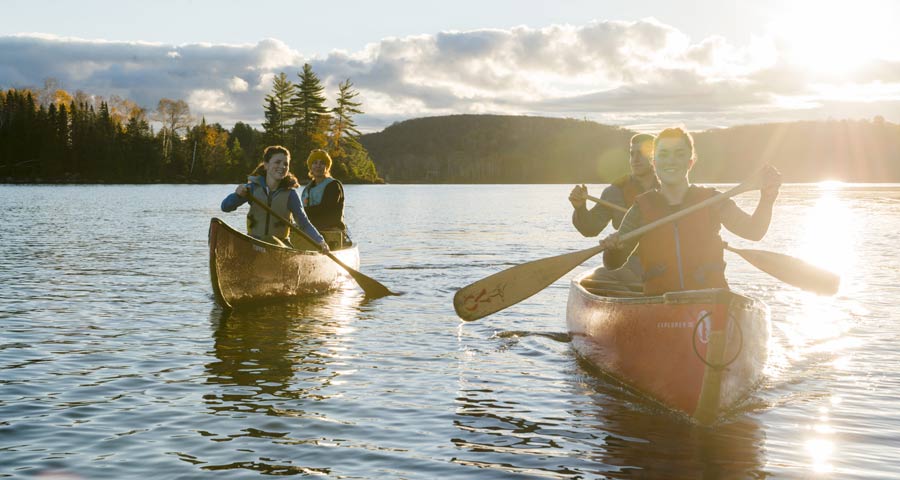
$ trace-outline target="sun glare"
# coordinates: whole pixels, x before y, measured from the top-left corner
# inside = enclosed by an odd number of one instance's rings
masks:
[[[827,190],[837,190],[841,189],[845,185],[844,182],[837,180],[826,180],[819,182],[817,184],[820,189]]]
[[[859,0],[854,2],[833,0],[811,1],[805,0],[787,4],[777,20],[772,25],[773,32],[786,48],[792,64],[808,69],[811,73],[841,75],[849,74],[872,60],[896,57],[895,44],[894,5],[884,0]]]
[[[853,246],[855,239],[852,233],[856,231],[855,219],[847,204],[838,197],[843,182],[835,181],[826,181],[818,183],[821,193],[815,204],[808,212],[803,229],[805,235],[800,244],[798,254],[808,261],[843,276],[852,269],[858,260],[855,256]]]

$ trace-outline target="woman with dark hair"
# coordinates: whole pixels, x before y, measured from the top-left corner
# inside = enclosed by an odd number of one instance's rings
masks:
[[[341,182],[333,178],[330,173],[332,159],[326,150],[316,149],[311,151],[307,159],[307,164],[311,181],[303,188],[301,195],[303,206],[314,226],[321,231],[333,248],[339,248],[343,245],[350,243],[343,217],[344,193]]]
[[[296,189],[299,185],[297,178],[289,172],[290,162],[290,152],[283,146],[269,146],[264,151],[264,159],[249,176],[248,183],[238,185],[234,192],[224,199],[221,205],[222,212],[231,212],[248,201],[247,197],[251,195],[267,205],[278,214],[294,222],[312,239],[316,242],[323,251],[328,251],[328,246],[323,237],[310,221],[304,210]],[[247,215],[247,225],[248,235],[270,243],[290,245],[290,226],[276,218],[252,202]]]

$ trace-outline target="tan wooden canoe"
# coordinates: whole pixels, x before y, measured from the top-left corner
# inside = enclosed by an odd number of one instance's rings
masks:
[[[315,294],[335,289],[352,280],[343,268],[331,259],[315,250],[293,249],[261,241],[237,231],[218,218],[212,218],[209,229],[210,273],[213,292],[218,303],[227,308],[237,304],[271,299],[296,297]],[[338,250],[331,250],[333,254],[350,267],[358,270],[360,262],[359,252],[356,246]]]

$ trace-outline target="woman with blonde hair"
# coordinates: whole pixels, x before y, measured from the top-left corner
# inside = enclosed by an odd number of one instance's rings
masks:
[[[300,196],[305,210],[314,226],[321,231],[332,245],[349,243],[343,217],[344,195],[342,183],[332,177],[330,172],[333,162],[328,152],[322,149],[316,149],[311,151],[307,159],[310,181],[303,189]]]

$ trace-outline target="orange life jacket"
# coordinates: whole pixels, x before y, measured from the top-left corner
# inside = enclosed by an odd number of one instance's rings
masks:
[[[668,224],[656,228],[644,234],[640,239],[638,249],[644,273],[644,294],[657,295],[670,291],[691,290],[709,288],[728,288],[724,274],[725,264],[723,257],[724,247],[719,232],[721,225],[712,208],[707,207]],[[664,217],[674,212],[663,195],[657,190],[652,190],[637,197],[636,202],[640,209],[642,218],[645,224]],[[691,185],[680,208],[684,208],[698,203],[717,194],[717,190]]]
[[[645,192],[644,191],[643,186],[631,175],[624,175],[611,184],[619,187],[622,191],[625,205],[624,206],[625,208],[629,208],[633,205],[636,197]]]

